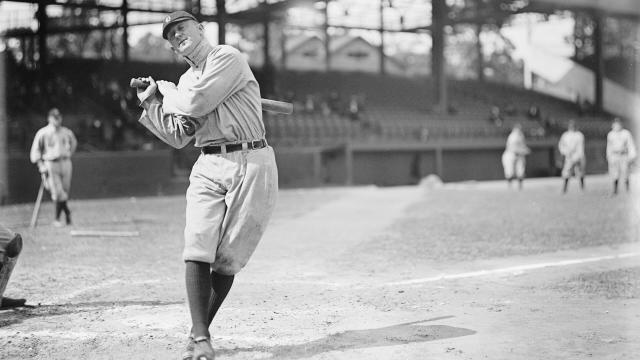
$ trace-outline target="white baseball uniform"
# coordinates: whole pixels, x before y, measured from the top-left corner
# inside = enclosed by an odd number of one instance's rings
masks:
[[[530,151],[526,144],[523,132],[522,131],[513,129],[507,139],[505,151],[503,153],[502,158],[502,162],[505,178],[510,179],[516,177],[520,179],[524,178],[525,173],[526,161],[525,156],[530,153]]]
[[[72,164],[70,159],[77,147],[77,141],[72,131],[65,127],[61,126],[57,128],[50,124],[38,130],[34,138],[30,153],[30,159],[32,163],[38,163],[46,169],[47,177],[47,187],[54,201],[67,201],[69,195],[72,173]]]
[[[213,46],[206,44],[186,58],[191,66],[181,77],[177,87],[165,91],[163,100],[154,95],[142,101],[143,113],[139,121],[158,137],[173,147],[181,148],[195,138],[195,146],[204,149],[192,169],[187,193],[184,260],[210,263],[213,271],[226,275],[234,275],[243,268],[254,251],[265,230],[276,203],[278,184],[277,169],[273,149],[266,144],[259,86],[243,55],[233,47],[225,45]],[[231,152],[229,146],[241,146],[241,150]],[[258,150],[253,148],[254,141],[263,144]],[[205,153],[210,148],[218,149],[219,153]]]
[[[585,173],[586,160],[585,153],[585,143],[584,136],[580,131],[574,130],[568,130],[561,135],[558,146],[560,152],[564,157],[564,163],[562,171],[562,177],[566,179],[574,175],[578,177],[583,177]]]
[[[608,133],[607,138],[606,154],[607,158],[610,176],[615,180],[623,179],[624,180],[628,179],[630,163],[635,159],[637,154],[634,142],[630,130],[622,129],[619,131],[612,130]]]

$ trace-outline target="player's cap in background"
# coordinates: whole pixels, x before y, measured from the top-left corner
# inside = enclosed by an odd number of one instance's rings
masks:
[[[166,16],[163,21],[162,37],[166,40],[167,38],[167,32],[170,25],[183,21],[188,20],[193,20],[197,22],[197,19],[191,14],[185,11],[175,11]]]

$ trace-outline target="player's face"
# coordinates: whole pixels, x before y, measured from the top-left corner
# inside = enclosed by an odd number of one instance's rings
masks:
[[[187,52],[194,46],[199,43],[204,36],[203,26],[200,24],[192,20],[186,20],[170,26],[167,32],[167,38],[170,43],[173,50],[180,54]]]
[[[61,126],[62,122],[62,116],[59,111],[55,110],[49,115],[48,120],[49,123],[54,126],[57,127]]]
[[[612,128],[614,131],[618,131],[622,130],[622,125],[618,122],[614,122],[612,126]]]

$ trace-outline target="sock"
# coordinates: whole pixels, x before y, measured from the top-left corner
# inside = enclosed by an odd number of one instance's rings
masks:
[[[64,211],[66,219],[67,224],[71,224],[70,211],[67,205],[67,201],[62,201],[61,204],[62,210]]]
[[[60,215],[62,211],[62,203],[59,201],[55,201],[55,220],[58,221],[60,217]]]
[[[210,264],[204,262],[190,261],[186,261],[186,268],[185,275],[187,295],[192,322],[192,334],[194,338],[203,336],[210,337],[208,329],[207,318],[208,303],[211,295],[211,287],[209,275]]]
[[[213,290],[209,299],[208,308],[208,324],[210,325],[220,307],[227,295],[230,290],[234,280],[234,275],[223,275],[212,271],[211,276],[211,285]]]
[[[523,179],[521,178],[518,179],[518,185],[520,191],[523,187]]]
[[[564,180],[563,189],[563,193],[566,193],[567,192],[569,179],[567,178],[565,179]]]
[[[630,182],[628,178],[627,180],[625,180],[626,191],[628,192],[630,189]]]
[[[585,186],[584,177],[581,177],[580,180],[580,184],[582,190],[583,188],[583,191]]]
[[[614,194],[617,194],[618,186],[618,180],[614,180],[614,184],[613,191]]]

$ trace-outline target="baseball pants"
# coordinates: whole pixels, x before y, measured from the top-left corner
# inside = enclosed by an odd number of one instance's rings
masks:
[[[50,193],[53,201],[68,201],[71,182],[72,172],[72,164],[70,159],[60,159],[53,161],[45,161],[45,166],[47,170],[48,174],[46,186]]]
[[[192,169],[189,187],[186,194],[186,224],[184,233],[185,241],[183,256],[184,261],[197,261],[210,263],[213,271],[225,275],[234,275],[244,267],[256,248],[265,230],[276,203],[278,188],[278,174],[273,149],[269,146],[256,150],[245,150],[222,154],[201,154]]]
[[[525,173],[525,169],[526,163],[525,156],[519,155],[512,152],[504,152],[502,156],[502,162],[504,173],[506,179],[510,179],[515,177],[520,178],[524,178]]]
[[[571,177],[574,175],[577,177],[584,177],[586,165],[586,161],[584,157],[573,159],[565,158],[562,171],[562,177],[566,179]]]
[[[629,172],[630,162],[628,156],[625,154],[612,154],[608,159],[608,166],[609,174],[613,180],[625,180],[629,178]]]

